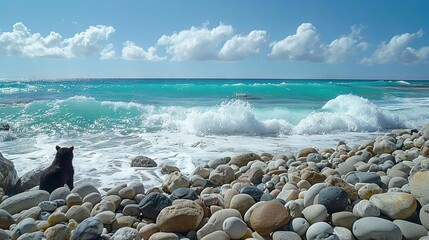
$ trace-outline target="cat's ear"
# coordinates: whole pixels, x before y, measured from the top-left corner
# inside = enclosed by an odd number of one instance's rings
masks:
[[[74,150],[74,146],[72,146],[69,148],[71,152]]]
[[[56,149],[58,152],[61,147],[57,145],[56,148]]]

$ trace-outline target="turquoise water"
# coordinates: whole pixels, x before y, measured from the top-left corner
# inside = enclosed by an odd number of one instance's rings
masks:
[[[117,180],[132,176],[139,179],[143,173],[129,172],[129,160],[136,155],[145,155],[155,158],[160,164],[173,163],[189,170],[196,164],[221,155],[229,155],[246,151],[270,151],[275,153],[320,143],[325,147],[332,147],[339,138],[352,142],[397,128],[417,128],[429,120],[429,81],[330,80],[179,79],[81,79],[75,80],[41,81],[22,81],[0,80],[0,123],[8,123],[11,127],[9,132],[0,132],[0,151],[15,162],[20,173],[48,164],[51,160],[55,144],[75,145],[77,152],[75,159],[81,169],[81,178],[90,177],[104,187],[111,181],[102,176],[108,174]],[[158,179],[158,172],[154,169],[147,178]],[[98,167],[88,169],[87,165]],[[28,160],[34,164],[27,165]]]

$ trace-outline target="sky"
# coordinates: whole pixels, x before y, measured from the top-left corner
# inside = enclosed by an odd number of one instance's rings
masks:
[[[311,78],[320,79],[396,79],[400,80],[429,79],[429,1],[424,0],[402,1],[365,0],[355,1],[333,0],[329,1],[241,0],[223,0],[209,1],[187,0],[175,1],[157,0],[101,1],[97,0],[53,1],[44,0],[32,1],[18,0],[8,1],[0,1],[0,79],[114,78],[270,78],[293,79]]]

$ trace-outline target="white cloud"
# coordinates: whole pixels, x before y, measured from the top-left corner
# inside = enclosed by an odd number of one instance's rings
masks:
[[[113,47],[113,44],[108,44],[100,53],[100,59],[104,60],[113,59],[115,58],[116,54],[116,53]]]
[[[259,53],[260,49],[266,41],[267,36],[266,31],[255,30],[251,32],[246,36],[242,36],[238,35],[234,36],[225,43],[219,53],[219,59],[226,60],[230,60],[230,61],[243,59]]]
[[[379,47],[374,53],[371,57],[362,59],[362,63],[367,64],[383,64],[397,61],[406,64],[412,64],[425,62],[429,56],[429,46],[422,47],[418,49],[409,46],[410,42],[414,39],[419,38],[423,36],[423,31],[421,30],[415,33],[406,33],[399,35],[395,35],[388,43],[382,42]]]
[[[130,41],[127,41],[124,45],[123,49],[122,50],[122,58],[126,60],[138,60],[159,61],[165,59],[161,57],[159,57],[156,53],[156,49],[155,47],[151,47],[146,51],[142,48],[138,46],[134,43]]]
[[[337,63],[343,62],[360,50],[366,50],[368,43],[361,41],[360,32],[363,27],[352,26],[352,33],[346,36],[339,37],[327,45],[320,42],[320,39],[316,29],[311,23],[302,23],[297,29],[296,34],[288,36],[284,39],[270,44],[272,50],[269,56],[274,59],[318,62]]]
[[[52,31],[47,37],[42,37],[40,33],[32,33],[23,23],[19,22],[15,24],[14,23],[12,32],[4,32],[0,33],[0,54],[12,56],[41,57],[49,57],[68,58],[88,56],[93,55],[99,52],[101,48],[99,42],[102,41],[107,40],[109,37],[115,30],[112,26],[102,26],[104,25],[91,26],[83,32],[75,34],[73,37],[65,39],[58,33]]]
[[[247,36],[233,35],[234,30],[232,26],[221,23],[216,27],[208,30],[207,23],[201,27],[195,27],[175,33],[170,36],[164,35],[157,41],[157,46],[166,46],[166,52],[171,55],[171,59],[176,61],[191,60],[201,61],[206,60],[218,60],[231,61],[243,59],[259,53],[261,47],[266,41],[266,32],[256,30],[250,32]]]

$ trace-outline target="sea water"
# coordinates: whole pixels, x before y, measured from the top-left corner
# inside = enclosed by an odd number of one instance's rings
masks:
[[[340,139],[352,145],[399,128],[418,128],[429,121],[429,81],[347,80],[290,80],[250,79],[95,79],[19,81],[6,79],[0,81],[0,123],[10,124],[10,131],[0,131],[0,152],[14,163],[19,176],[31,170],[48,166],[54,158],[56,145],[68,147],[74,145],[75,182],[90,182],[101,188],[107,188],[136,179],[143,181],[146,187],[159,185],[163,178],[159,168],[165,164],[177,166],[185,173],[191,173],[196,166],[203,165],[211,159],[249,152],[278,154],[287,151],[296,151],[303,147],[334,148]],[[140,155],[150,157],[158,163],[158,168],[130,168],[131,159]]]

